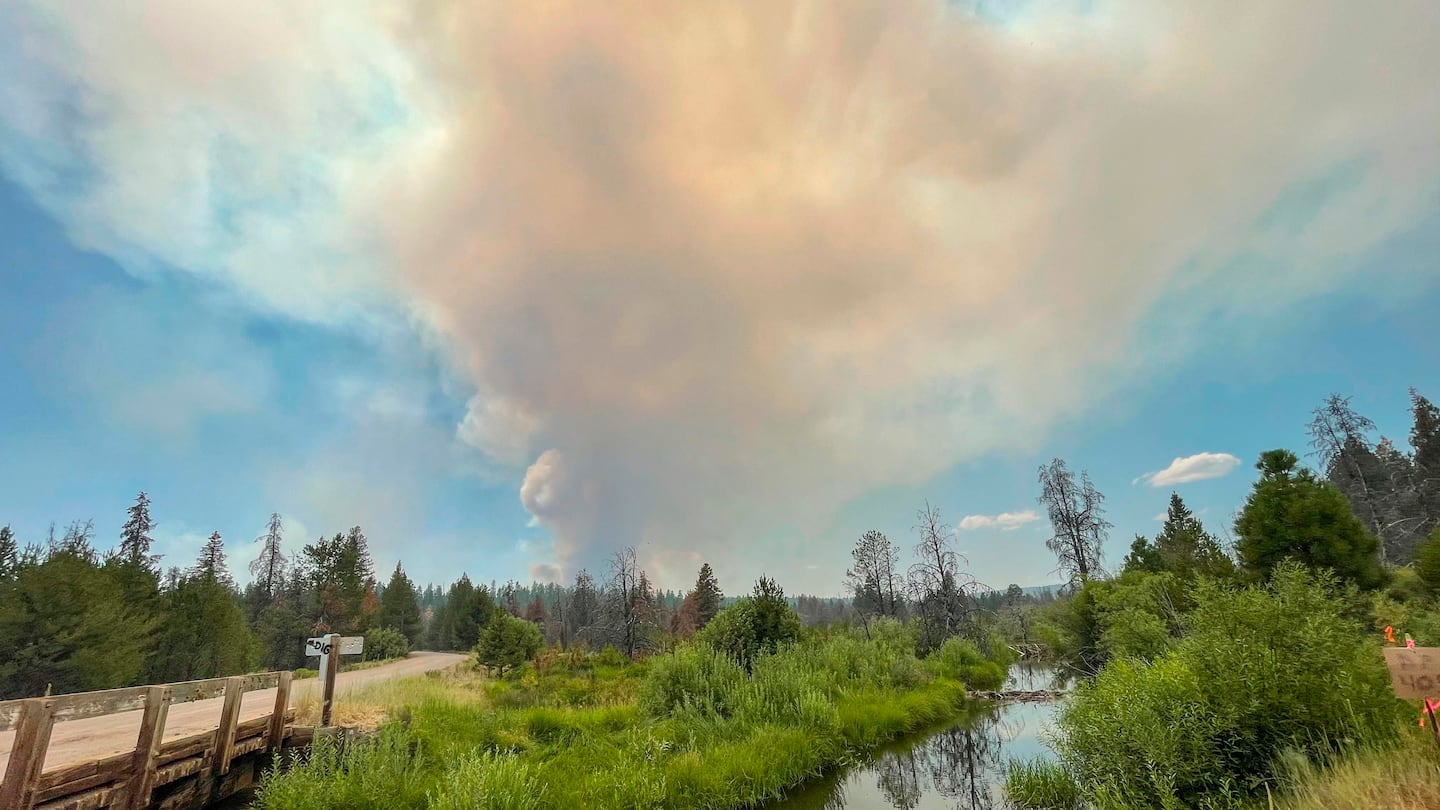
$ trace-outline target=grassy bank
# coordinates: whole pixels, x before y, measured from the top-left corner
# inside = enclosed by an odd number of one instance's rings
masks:
[[[752,673],[703,645],[689,645],[642,663],[629,663],[613,653],[545,656],[498,681],[462,674],[395,682],[391,719],[375,737],[341,752],[322,746],[307,763],[266,779],[259,804],[270,810],[306,810],[358,806],[458,808],[599,807],[731,808],[757,805],[892,738],[955,715],[964,705],[966,677],[979,688],[993,688],[1004,669],[957,640],[926,660],[916,659],[909,639],[899,632],[869,641],[847,636],[808,639],[754,662]]]

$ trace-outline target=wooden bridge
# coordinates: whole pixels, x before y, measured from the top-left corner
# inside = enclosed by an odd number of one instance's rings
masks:
[[[292,672],[269,673],[0,702],[0,734],[14,730],[0,783],[0,808],[7,810],[75,810],[201,807],[252,785],[277,751],[309,742],[315,730],[293,726],[294,712],[289,707]],[[135,727],[133,747],[99,754],[78,743],[87,737],[86,725],[112,731],[120,723]],[[47,755],[56,739],[67,752],[59,766],[46,771]],[[172,711],[184,721],[167,734]],[[243,706],[246,694],[260,699]],[[115,749],[113,732],[108,747]]]

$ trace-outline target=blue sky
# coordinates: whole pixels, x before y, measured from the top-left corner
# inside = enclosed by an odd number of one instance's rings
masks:
[[[137,490],[151,493],[166,563],[187,565],[212,530],[226,536],[239,575],[271,511],[285,515],[291,551],[320,534],[364,526],[383,572],[399,558],[419,581],[568,576],[630,542],[665,586],[683,588],[707,559],[731,591],[765,571],[794,591],[837,593],[854,537],[876,527],[909,547],[914,512],[927,498],[958,525],[957,543],[982,583],[1053,582],[1046,521],[1034,519],[1037,467],[1057,455],[1088,471],[1108,499],[1113,563],[1136,532],[1153,533],[1170,491],[1136,480],[1186,456],[1229,453],[1240,461],[1224,475],[1175,487],[1217,532],[1243,502],[1257,453],[1280,445],[1302,450],[1308,412],[1329,392],[1349,393],[1386,436],[1405,438],[1409,385],[1440,397],[1440,143],[1440,58],[1422,35],[1426,4],[1369,15],[1338,2],[1326,16],[1286,2],[1250,11],[1251,39],[1235,40],[1231,16],[1206,10],[1179,17],[1145,3],[891,4],[876,1],[798,24],[738,3],[721,26],[705,4],[676,3],[653,24],[693,35],[660,40],[582,5],[554,18],[517,9],[469,26],[420,20],[403,35],[381,6],[287,14],[283,4],[205,12],[162,2],[149,17],[21,3],[0,11],[0,372],[0,516],[29,542],[74,519],[94,519],[100,545],[111,543]],[[1016,528],[984,525],[1007,512]]]

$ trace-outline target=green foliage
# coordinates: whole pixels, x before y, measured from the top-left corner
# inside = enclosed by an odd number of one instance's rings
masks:
[[[432,782],[424,755],[414,750],[401,727],[390,725],[371,738],[359,737],[342,742],[333,737],[317,738],[303,761],[294,751],[288,768],[273,767],[268,770],[256,797],[255,806],[264,810],[347,810],[360,807],[423,808],[427,806],[427,793]]]
[[[402,633],[407,641],[407,646],[419,643],[422,629],[421,616],[416,588],[397,561],[395,569],[380,598],[379,611],[377,619],[378,626],[392,628]]]
[[[695,597],[696,620],[695,629],[701,629],[711,621],[720,611],[723,596],[709,563],[704,563],[698,572],[696,584],[692,592]]]
[[[535,810],[550,806],[546,800],[546,785],[538,779],[538,769],[531,763],[515,755],[492,752],[477,752],[461,759],[457,766],[447,771],[431,799],[429,806],[433,810]]]
[[[1384,574],[1378,561],[1376,540],[1352,512],[1349,503],[1339,490],[1316,479],[1311,470],[1297,469],[1298,458],[1287,450],[1274,450],[1264,453],[1256,466],[1261,473],[1236,524],[1241,562],[1254,577],[1267,578],[1283,561],[1292,559],[1315,569],[1329,569],[1342,578],[1367,589],[1383,584]]]
[[[1420,580],[1431,595],[1440,595],[1440,528],[1437,528],[1429,537],[1417,546],[1413,563],[1413,567]]]
[[[115,688],[138,682],[144,670],[154,621],[129,603],[115,569],[99,565],[89,547],[77,542],[69,550],[53,549],[43,562],[19,566],[15,578],[0,581],[0,700],[43,695],[47,689],[57,693]]]
[[[1275,777],[1278,757],[1287,750],[1318,760],[1358,744],[1394,739],[1398,709],[1377,651],[1343,612],[1348,601],[1331,580],[1288,563],[1277,567],[1268,586],[1229,590],[1212,582],[1201,582],[1189,620],[1190,634],[1152,663],[1122,657],[1105,667],[1093,681],[1082,686],[1060,712],[1053,744],[1060,761],[1094,807],[1222,807],[1262,792]],[[1024,793],[1028,776],[1020,775],[1015,788]]]
[[[486,686],[486,702],[461,701],[459,691],[427,698],[408,707],[383,733],[400,735],[413,753],[410,763],[395,763],[371,753],[337,759],[326,752],[318,762],[268,774],[260,798],[265,810],[305,810],[346,806],[421,807],[578,807],[699,808],[754,807],[783,796],[789,789],[900,735],[957,715],[964,703],[964,689],[949,679],[931,679],[910,651],[840,633],[828,639],[810,637],[756,660],[752,674],[712,651],[685,644],[675,653],[633,664],[614,654],[550,653]],[[577,701],[576,688],[593,693]],[[364,795],[357,785],[368,779]]]
[[[695,638],[698,643],[705,644],[737,661],[748,671],[760,655],[773,652],[798,639],[800,634],[800,618],[784,598],[783,590],[772,580],[762,576],[756,584],[752,595],[721,611]]]
[[[1153,542],[1144,536],[1137,534],[1132,542],[1129,553],[1122,560],[1122,572],[1127,573],[1134,571],[1138,571],[1150,573],[1160,573],[1164,568],[1160,553]]]
[[[482,634],[475,651],[478,663],[502,674],[507,670],[532,660],[544,644],[539,628],[533,623],[498,610]]]
[[[1005,780],[1007,797],[1013,805],[1022,810],[1079,810],[1084,807],[1082,794],[1072,775],[1058,762],[1046,760],[1014,761],[1009,763]]]
[[[189,575],[175,580],[160,597],[160,626],[149,677],[155,682],[167,682],[215,677],[252,670],[259,661],[259,645],[250,629],[236,593],[216,533],[205,546]]]
[[[1005,665],[987,658],[973,643],[966,639],[955,637],[946,641],[926,659],[927,666],[938,675],[960,681],[968,688],[985,691],[995,690],[1005,683],[1006,673]]]
[[[405,635],[395,628],[375,628],[364,632],[364,659],[368,661],[380,661],[404,658],[409,654],[409,643]]]
[[[709,716],[725,717],[731,712],[730,700],[747,673],[731,658],[702,642],[682,646],[670,655],[657,656],[649,662],[650,670],[639,695],[639,708],[650,717],[665,717],[681,709]]]

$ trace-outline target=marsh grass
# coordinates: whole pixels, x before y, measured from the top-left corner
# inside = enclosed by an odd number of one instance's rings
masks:
[[[336,807],[317,787],[345,783],[344,797],[366,796],[364,805],[403,808],[505,808],[558,807],[697,808],[751,807],[781,796],[793,788],[896,737],[955,716],[965,705],[965,687],[898,646],[842,636],[810,640],[755,660],[752,674],[702,646],[683,645],[675,652],[636,665],[608,655],[547,654],[501,679],[488,681],[468,672],[360,688],[340,705],[390,711],[393,721],[382,727],[383,744],[358,746],[352,763],[350,752],[319,751],[306,763],[268,775],[258,800],[267,810],[302,810]],[[405,764],[386,755],[406,750]]]
[[[1384,808],[1388,810],[1429,810],[1440,807],[1440,751],[1428,731],[1413,729],[1405,737],[1402,745],[1395,747],[1364,748],[1326,767],[1302,758],[1287,759],[1282,767],[1282,789],[1262,806],[1267,810],[1348,810],[1352,808]]]

